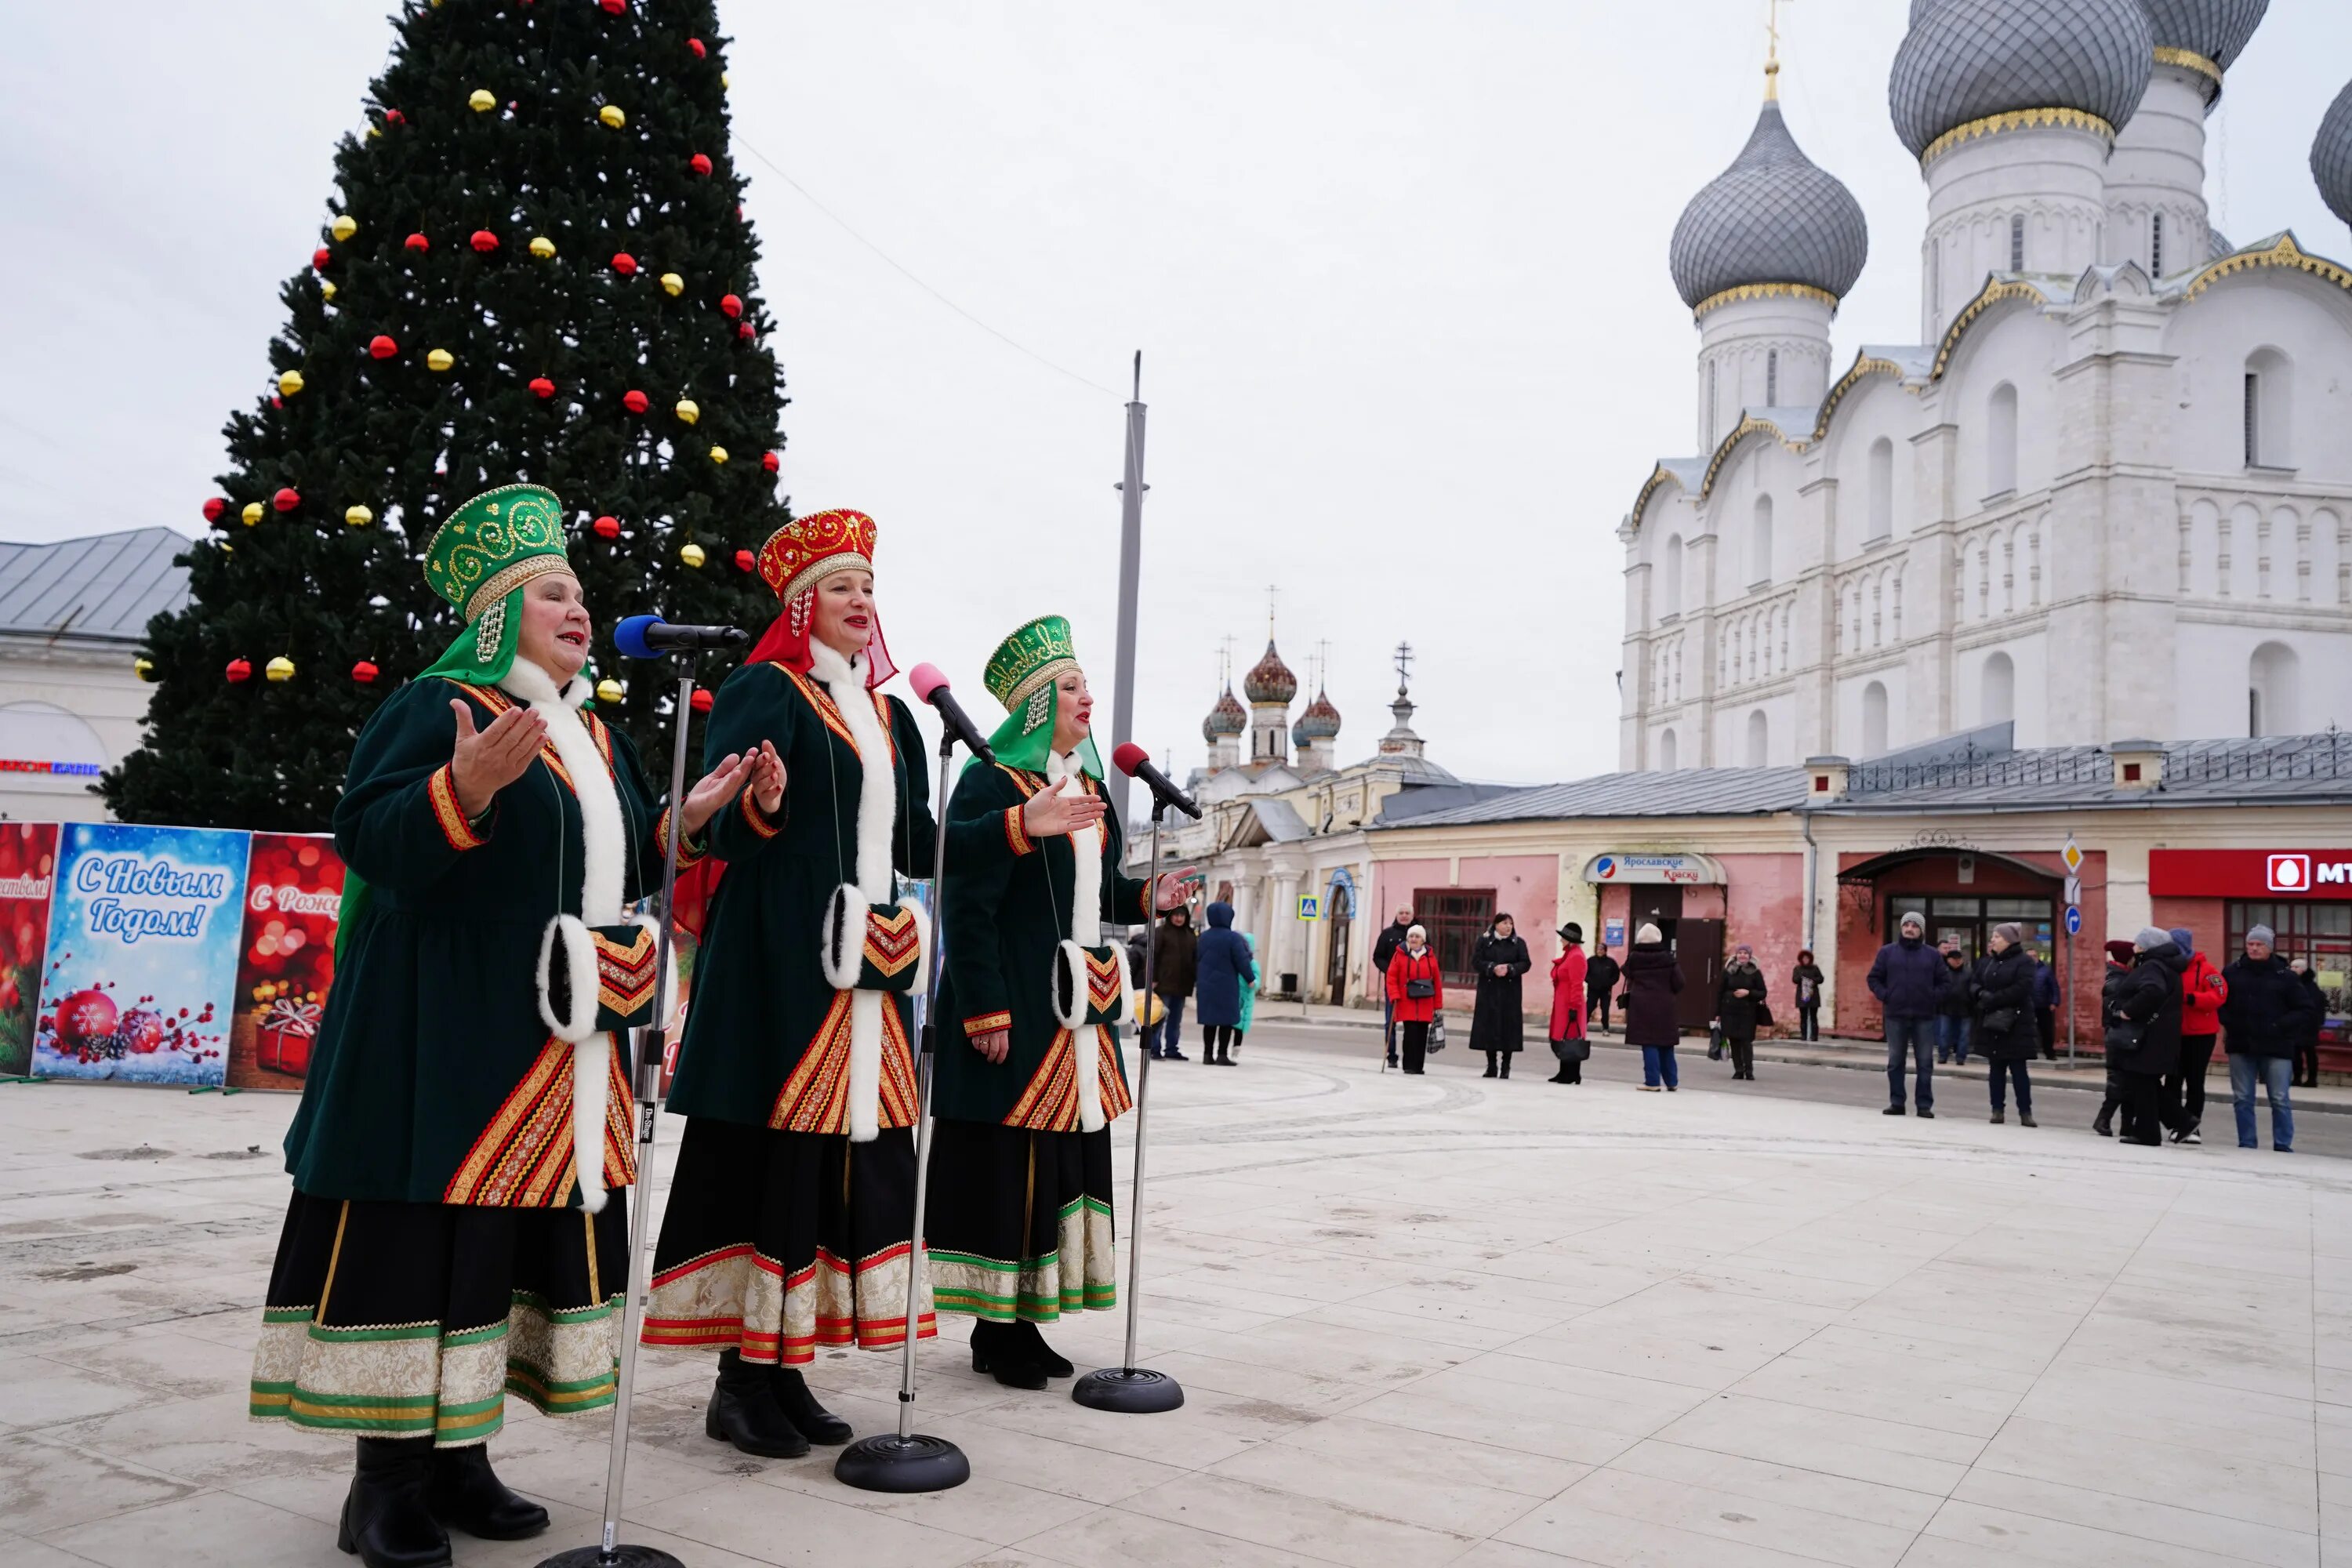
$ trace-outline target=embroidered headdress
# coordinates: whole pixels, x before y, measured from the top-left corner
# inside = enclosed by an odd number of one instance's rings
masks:
[[[569,573],[562,501],[550,490],[534,485],[516,484],[493,489],[464,503],[439,526],[426,547],[424,574],[434,591],[459,610],[466,628],[426,674],[477,685],[494,685],[508,677],[520,636],[520,593],[531,580],[552,572]]]
[[[809,647],[815,610],[815,589],[824,578],[844,571],[873,572],[877,526],[869,515],[839,508],[795,519],[776,530],[762,545],[758,557],[758,571],[784,607],[750,656],[748,663],[779,662],[804,675],[812,668]],[[874,617],[874,632],[866,650],[867,689],[876,689],[896,673],[882,634],[877,612]]]
[[[983,673],[983,686],[1008,710],[1008,717],[990,739],[1001,763],[1042,773],[1051,748],[1058,678],[1079,667],[1068,622],[1057,615],[1033,619],[1004,638],[989,660]],[[1090,735],[1077,748],[1086,772],[1098,778],[1104,774]]]

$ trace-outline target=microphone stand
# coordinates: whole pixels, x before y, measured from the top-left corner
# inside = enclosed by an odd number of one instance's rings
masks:
[[[1092,1409],[1126,1414],[1162,1413],[1179,1408],[1185,1399],[1180,1384],[1161,1372],[1138,1367],[1138,1317],[1147,1141],[1148,1087],[1154,1054],[1147,1046],[1142,1054],[1135,1094],[1136,1133],[1129,1237],[1130,1263],[1123,1366],[1093,1370],[1074,1383],[1072,1400]],[[1167,805],[1154,790],[1150,821],[1150,847],[1145,903],[1149,933],[1145,950],[1145,996],[1139,1011],[1148,1014],[1154,994],[1161,831]]]
[[[637,1054],[631,1078],[637,1110],[636,1180],[630,1215],[627,1284],[600,1546],[569,1549],[544,1559],[538,1568],[684,1568],[679,1559],[658,1548],[617,1542],[627,1451],[635,1365],[647,1285],[646,1232],[653,1206],[654,1153],[665,1052],[675,931],[674,898],[683,821],[693,676],[681,676],[676,692],[677,732],[671,768],[669,800],[673,824],[665,850],[654,1018],[650,1025],[635,1030]]]
[[[924,1232],[933,1125],[931,1111],[935,1054],[935,1009],[945,954],[944,875],[949,827],[948,801],[950,763],[955,743],[953,729],[946,728],[940,743],[931,903],[932,951],[919,1020],[917,1162],[910,1235],[898,1431],[863,1439],[846,1447],[835,1461],[835,1477],[845,1485],[869,1491],[901,1493],[941,1492],[965,1483],[971,1474],[968,1458],[950,1440],[914,1432],[919,1286],[928,1274]]]

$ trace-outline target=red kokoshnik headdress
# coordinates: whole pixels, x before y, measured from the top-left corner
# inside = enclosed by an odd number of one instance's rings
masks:
[[[803,675],[812,669],[810,640],[814,615],[815,588],[825,577],[843,571],[872,572],[877,527],[869,515],[838,508],[793,520],[772,533],[758,553],[758,570],[784,607],[750,655],[747,663],[778,662]],[[867,689],[877,689],[896,673],[876,611],[873,634],[866,651],[868,660]]]

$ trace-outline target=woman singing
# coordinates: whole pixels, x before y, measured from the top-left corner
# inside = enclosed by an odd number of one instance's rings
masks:
[[[1105,945],[1103,922],[1148,923],[1147,884],[1120,875],[1121,828],[1100,792],[1101,767],[1090,737],[1092,700],[1064,618],[1048,616],[1021,627],[996,649],[983,680],[1010,715],[992,738],[997,765],[971,764],[957,784],[949,815],[958,829],[946,879],[947,969],[938,1001],[941,1029],[927,1238],[939,1308],[974,1315],[972,1366],[1009,1386],[1036,1390],[1075,1369],[1047,1347],[1035,1326],[1081,1309],[1108,1310],[1116,1305],[1109,1121],[1131,1105],[1116,1028],[1096,1017],[1132,1013],[1133,977],[1124,972],[1123,949]],[[1158,910],[1181,904],[1190,873],[1171,873],[1160,881]],[[1028,815],[1041,799],[1065,802],[1065,814],[1041,828]]]
[[[546,1528],[547,1511],[505,1488],[486,1458],[509,1390],[551,1415],[602,1410],[614,1400],[616,1335],[628,1268],[625,1202],[609,1198],[634,1180],[629,1089],[597,984],[600,961],[629,980],[649,1021],[653,938],[625,909],[657,880],[671,817],[658,808],[630,742],[583,709],[592,624],[565,556],[562,504],[546,489],[516,484],[476,497],[447,519],[427,545],[426,580],[463,614],[466,628],[439,661],[385,701],[359,734],[332,826],[348,872],[335,980],[286,1152],[294,1185],[268,1288],[251,1391],[252,1415],[358,1437],[357,1471],[342,1510],[338,1544],[373,1568],[448,1563],[447,1526],[487,1539],[518,1539]],[[679,812],[689,840],[755,771],[751,760],[724,754]]]

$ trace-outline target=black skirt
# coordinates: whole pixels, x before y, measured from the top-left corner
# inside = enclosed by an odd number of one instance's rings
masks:
[[[268,1291],[250,1394],[250,1415],[349,1436],[401,1438],[429,1436],[446,1448],[482,1443],[501,1426],[509,1391],[546,1415],[568,1415],[604,1409],[615,1400],[617,1344],[628,1258],[627,1191],[615,1188],[601,1215],[572,1208],[505,1207],[327,1199],[295,1192],[289,1203]]]
[[[977,1121],[940,1119],[934,1127],[926,1230],[932,1280],[940,1310],[971,1314],[992,1321],[1055,1322],[1065,1312],[1113,1310],[1117,1302],[1110,1131],[1042,1131]]]
[[[916,1155],[909,1129],[883,1129],[874,1142],[854,1144],[845,1134],[803,1133],[698,1117],[688,1119],[655,1254],[653,1281],[640,1342],[659,1347],[737,1349],[744,1361],[792,1366],[812,1363],[818,1345],[854,1345],[867,1350],[898,1349],[905,1342]],[[919,1338],[936,1335],[927,1280],[919,1285]]]

